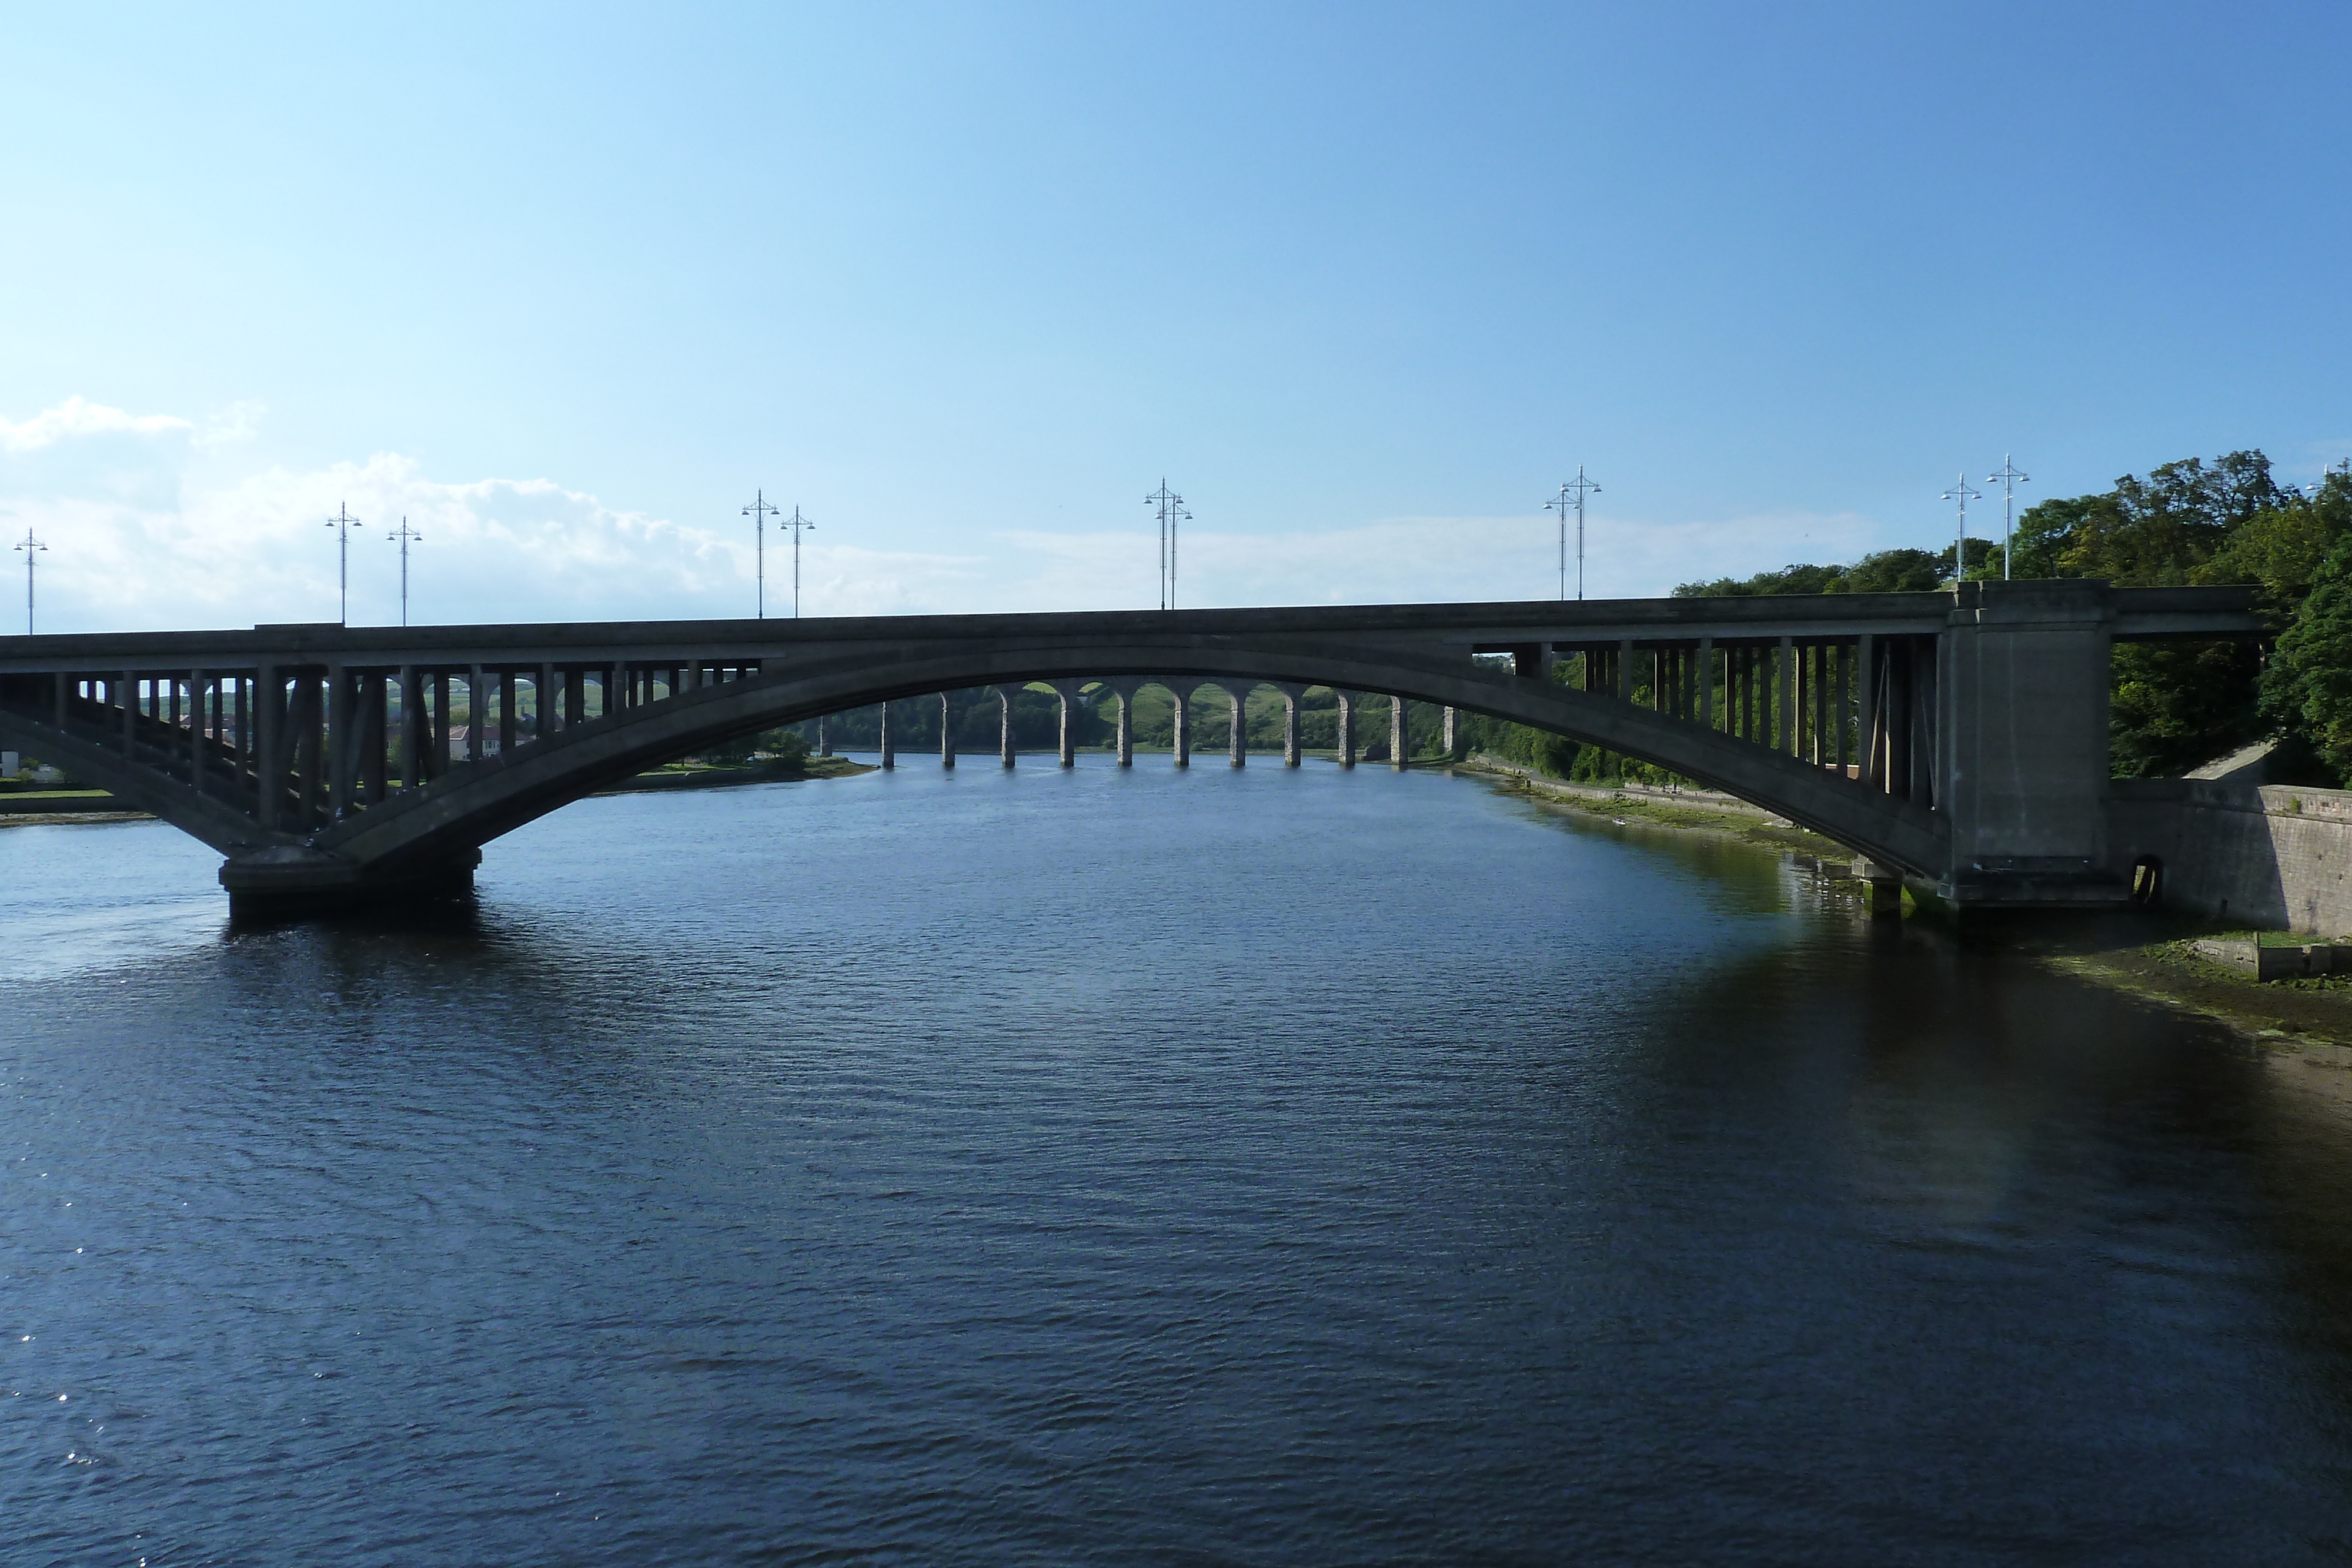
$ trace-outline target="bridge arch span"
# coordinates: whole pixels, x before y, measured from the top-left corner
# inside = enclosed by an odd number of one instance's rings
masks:
[[[1490,715],[1641,759],[1720,789],[1888,863],[1923,871],[1936,863],[1942,831],[1933,813],[1806,762],[1610,696],[1377,646],[1351,649],[1222,640],[1173,649],[1152,641],[1107,640],[1098,643],[1024,648],[991,641],[930,646],[914,657],[831,656],[704,688],[577,726],[509,754],[454,767],[445,777],[358,812],[311,837],[309,849],[386,873],[470,858],[480,845],[552,810],[648,768],[739,736],[857,707],[955,689],[1099,678],[1116,686],[1187,679],[1253,689],[1260,684],[1374,692]]]

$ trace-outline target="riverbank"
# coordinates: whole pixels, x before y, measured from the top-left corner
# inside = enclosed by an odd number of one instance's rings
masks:
[[[875,770],[874,767],[837,757],[809,757],[799,760],[774,760],[731,767],[689,762],[676,763],[641,774],[595,793],[603,795],[724,788],[755,784],[850,777]]]
[[[1635,822],[1740,839],[1751,842],[1801,852],[1835,864],[1856,860],[1854,851],[1754,805],[1718,792],[1630,784],[1608,785],[1576,783],[1549,778],[1485,754],[1475,754],[1454,767],[1455,771],[1483,777],[1495,786],[1524,795],[1538,804],[1632,825]]]
[[[647,772],[597,794],[611,794],[722,788],[764,783],[850,777],[873,770],[872,767],[840,757],[810,758],[799,762],[776,761],[737,767],[679,763]],[[115,809],[116,798],[100,789],[63,789],[55,790],[0,792],[0,828],[34,824],[65,825],[148,821],[151,814],[135,810]]]
[[[2261,981],[2194,953],[2197,939],[2217,936],[2289,941],[2278,933],[2256,932],[2189,915],[2168,916],[2133,910],[2105,915],[2014,915],[1990,928],[1989,938],[2043,965],[2179,1012],[2219,1022],[2246,1042],[2294,1053],[2313,1066],[2345,1070],[2342,1097],[2352,1101],[2352,975]],[[1748,803],[1711,791],[1580,784],[1544,778],[1520,767],[1479,755],[1456,768],[1543,805],[1588,816],[1722,836],[1813,855],[1829,866],[1853,861],[1854,852]]]
[[[56,825],[148,821],[147,812],[119,809],[115,797],[101,789],[60,788],[49,789],[0,791],[0,828],[39,823]]]

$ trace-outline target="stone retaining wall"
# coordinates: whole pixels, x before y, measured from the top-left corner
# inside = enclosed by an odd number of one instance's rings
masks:
[[[2109,842],[2118,870],[2126,874],[2144,859],[2160,866],[2162,904],[2259,928],[2282,929],[2326,937],[2352,935],[2352,791],[2198,779],[2116,780],[2110,796]]]

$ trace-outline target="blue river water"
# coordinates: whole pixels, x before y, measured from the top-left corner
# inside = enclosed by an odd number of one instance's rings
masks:
[[[1775,1563],[2342,1563],[2352,1549],[2352,1106],[2215,1030],[1911,924],[1870,923],[1799,859],[1738,843],[1557,816],[1467,779],[1377,768],[1052,766],[1050,758],[742,789],[590,800],[490,845],[471,914],[232,931],[205,851],[155,823],[0,831],[0,1563],[26,1564]]]

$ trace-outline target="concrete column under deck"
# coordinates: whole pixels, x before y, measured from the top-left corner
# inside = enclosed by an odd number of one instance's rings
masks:
[[[1233,682],[1227,687],[1231,706],[1230,724],[1230,766],[1237,768],[1246,765],[1246,736],[1245,695],[1249,687]]]
[[[1284,762],[1286,768],[1297,768],[1302,763],[1301,730],[1299,704],[1305,689],[1291,684],[1276,685],[1285,702]]]
[[[1000,757],[1002,768],[1010,768],[1015,767],[1014,695],[1019,688],[1009,685],[1000,685],[994,688],[1001,704]]]
[[[830,739],[828,716],[820,716],[817,721],[817,755],[822,758],[829,758],[834,754]]]
[[[1444,706],[1442,717],[1442,745],[1448,762],[1454,760],[1457,749],[1457,709],[1451,706]]]
[[[1391,737],[1390,742],[1391,760],[1393,770],[1402,770],[1407,767],[1409,747],[1405,701],[1402,696],[1391,695]]]
[[[891,703],[886,701],[879,705],[879,766],[884,769],[895,769],[895,747],[890,724]]]
[[[1066,768],[1075,767],[1074,700],[1080,695],[1073,682],[1058,681],[1053,684],[1060,703],[1058,741],[1059,765]]]
[[[943,692],[940,694],[940,758],[943,770],[953,769],[956,762],[955,746],[950,705],[949,695]]]
[[[1112,687],[1119,701],[1119,714],[1117,726],[1116,745],[1118,765],[1124,768],[1133,765],[1133,737],[1132,710],[1137,684],[1133,682],[1116,685]]]
[[[1188,768],[1190,761],[1190,698],[1192,689],[1171,685],[1170,689],[1173,701],[1173,719],[1172,733],[1173,766],[1179,768]]]
[[[1353,768],[1357,763],[1354,695],[1347,691],[1334,690],[1339,705],[1336,741],[1340,765],[1345,768]]]

